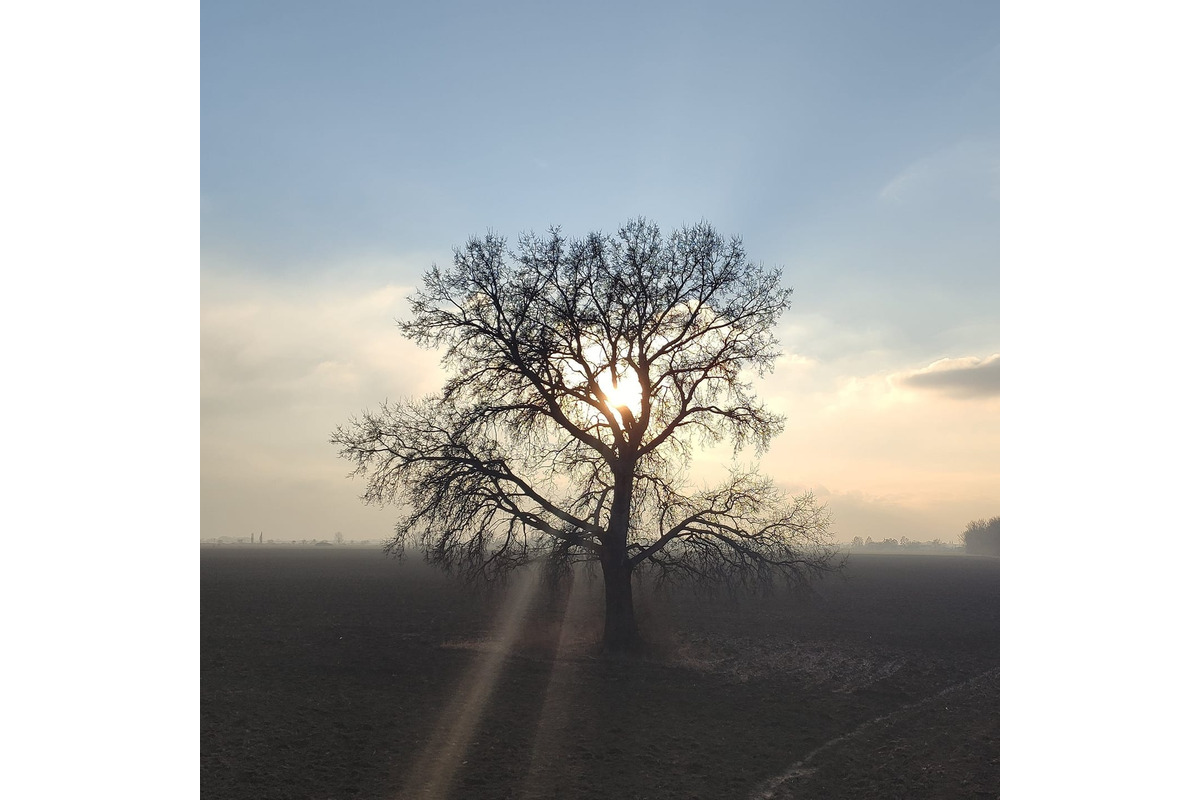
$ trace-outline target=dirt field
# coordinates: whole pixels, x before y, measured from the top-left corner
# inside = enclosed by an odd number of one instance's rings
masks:
[[[601,622],[598,589],[581,580],[556,595],[534,581],[516,582],[504,592],[471,593],[417,562],[397,563],[371,548],[224,547],[201,549],[201,795],[216,798],[969,798],[999,796],[999,561],[982,557],[852,556],[844,579],[828,579],[808,600],[780,597],[740,601],[646,594],[641,599],[641,625],[656,647],[650,657],[619,661],[597,658],[590,647]]]

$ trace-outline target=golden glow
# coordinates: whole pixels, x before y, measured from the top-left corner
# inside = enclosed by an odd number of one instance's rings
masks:
[[[606,398],[606,405],[612,410],[616,410],[623,406],[627,408],[636,415],[640,408],[642,393],[640,384],[635,376],[618,376],[618,380],[614,383],[607,376],[600,381],[600,387]]]
[[[585,348],[582,355],[586,365],[582,363],[567,364],[564,372],[590,384],[594,380],[594,396],[619,418],[618,408],[626,407],[636,417],[640,412],[642,393],[642,388],[635,373],[623,359],[615,359],[598,345],[592,345]]]

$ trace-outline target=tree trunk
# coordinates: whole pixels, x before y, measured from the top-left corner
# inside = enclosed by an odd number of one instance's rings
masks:
[[[641,646],[634,613],[632,586],[632,573],[627,552],[628,533],[633,485],[632,467],[628,470],[615,471],[615,489],[607,534],[604,540],[601,558],[605,587],[605,627],[603,648],[606,652],[625,653],[637,651]]]
[[[605,588],[605,626],[603,642],[603,651],[613,653],[628,653],[640,650],[641,641],[638,633],[633,603],[632,584],[632,572],[625,558],[620,564],[602,563]]]

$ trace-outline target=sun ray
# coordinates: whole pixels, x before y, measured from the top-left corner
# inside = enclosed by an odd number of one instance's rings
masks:
[[[555,778],[561,776],[562,762],[562,749],[571,731],[573,690],[579,680],[577,656],[584,646],[587,603],[589,590],[585,578],[577,572],[568,583],[566,603],[548,682],[539,716],[528,769],[523,782],[522,796],[553,796]]]
[[[441,800],[449,795],[452,780],[494,691],[505,662],[523,627],[531,604],[541,580],[541,568],[535,567],[524,571],[516,578],[516,584],[505,598],[496,619],[497,638],[477,658],[473,667],[460,683],[454,696],[461,700],[446,708],[430,741],[418,760],[401,797],[428,800]]]

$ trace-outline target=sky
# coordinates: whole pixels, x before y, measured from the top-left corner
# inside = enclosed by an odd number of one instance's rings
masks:
[[[394,323],[407,313],[405,297],[432,264],[449,264],[454,248],[489,230],[510,237],[559,225],[567,236],[615,230],[632,217],[646,216],[667,231],[703,220],[742,240],[751,259],[782,270],[794,300],[777,331],[785,352],[758,388],[772,410],[787,414],[788,426],[763,458],[762,469],[791,491],[813,491],[832,510],[836,536],[955,541],[969,521],[1000,514],[1000,31],[998,3],[883,2],[577,4],[559,3],[203,2],[200,8],[200,537],[263,535],[270,540],[389,537],[398,509],[366,508],[328,436],[337,425],[382,401],[439,389],[438,355],[404,341]],[[725,457],[715,451],[696,465],[702,477]]]

